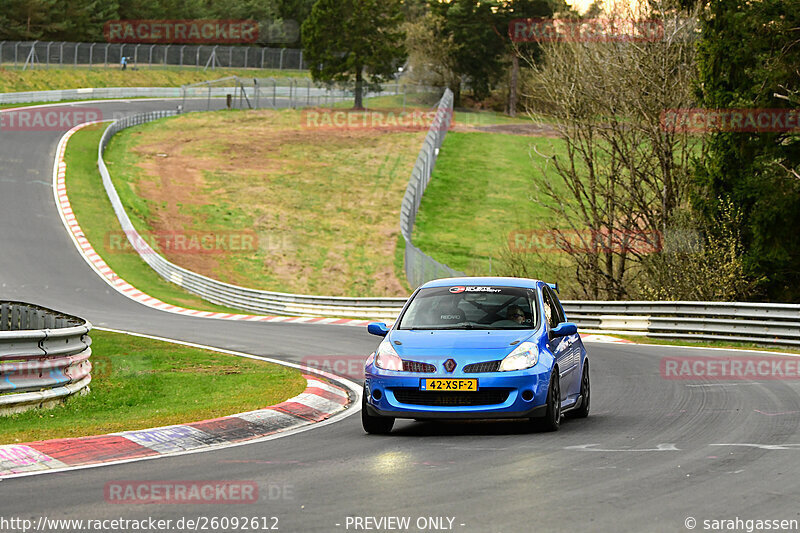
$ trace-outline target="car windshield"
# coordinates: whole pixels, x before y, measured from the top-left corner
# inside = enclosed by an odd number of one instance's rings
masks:
[[[397,329],[419,329],[434,330],[457,329],[532,329],[537,322],[535,299],[535,289],[527,288],[496,286],[448,286],[422,289],[418,292],[401,318]]]

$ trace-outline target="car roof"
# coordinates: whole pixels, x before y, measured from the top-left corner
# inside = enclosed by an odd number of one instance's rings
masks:
[[[469,286],[501,286],[527,288],[536,288],[538,283],[542,283],[540,280],[510,277],[455,277],[453,278],[446,278],[434,280],[425,283],[421,288],[458,286],[462,285]]]

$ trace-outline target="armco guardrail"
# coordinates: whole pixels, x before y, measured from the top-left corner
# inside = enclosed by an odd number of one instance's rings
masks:
[[[604,302],[564,301],[563,306],[570,320],[576,322],[583,331],[589,332],[643,335],[654,338],[731,341],[786,345],[800,345],[800,305],[790,304],[707,302],[694,302],[608,301]]]
[[[40,102],[55,102],[67,100],[80,100],[126,98],[140,98],[144,97],[159,98],[176,98],[182,96],[180,88],[166,87],[115,87],[110,88],[86,88],[59,90],[0,93],[0,104],[10,104]]]
[[[412,236],[416,218],[424,192],[429,183],[437,157],[452,119],[454,98],[451,89],[446,89],[438,104],[436,116],[429,129],[411,175],[401,206],[400,222],[402,235],[405,243],[404,263],[407,280],[412,287],[417,287],[430,280],[445,277],[463,276],[463,274],[435,260],[413,245]]]
[[[19,104],[23,103],[132,98],[184,98],[198,99],[225,98],[228,94],[240,99],[244,96],[245,102],[240,101],[237,107],[243,107],[245,103],[252,108],[276,107],[276,99],[289,100],[289,107],[308,106],[312,105],[325,106],[353,98],[352,86],[329,86],[325,84],[314,82],[309,78],[243,78],[235,76],[230,76],[177,87],[123,87],[87,88],[4,93],[0,93],[0,104]],[[364,98],[385,95],[394,95],[412,98],[429,93],[435,89],[427,86],[408,85],[395,82],[382,84],[379,90],[365,92]]]
[[[88,88],[42,91],[0,93],[0,104],[11,104],[41,102],[53,102],[75,100],[116,99],[125,98],[219,98],[235,92],[238,88],[232,85],[215,87],[132,87]],[[292,102],[297,101],[317,103],[323,99],[327,102],[333,102],[350,96],[335,91],[308,86],[297,80],[287,78],[278,80],[269,79],[271,83],[262,90],[264,102],[268,104],[275,98],[290,98]],[[251,88],[243,88],[248,97],[253,98],[255,94]]]
[[[16,302],[0,302],[0,414],[9,414],[62,401],[66,397],[86,389],[91,381],[90,370],[91,340],[88,334],[92,325],[85,320],[31,304]]]
[[[747,303],[703,302],[681,302],[563,301],[569,320],[575,321],[584,332],[630,334],[661,338],[735,341],[790,345],[800,345],[800,305]],[[352,316],[376,319],[394,320],[405,302],[405,298],[350,298],[300,295],[247,289],[211,279],[173,264],[155,252],[135,230],[121,203],[102,157],[103,152],[111,137],[121,129],[176,114],[173,110],[132,116],[114,122],[104,133],[98,152],[98,163],[105,187],[118,218],[131,243],[149,265],[164,278],[209,301],[230,307],[258,313],[304,316]],[[441,125],[430,130],[423,149],[427,155],[418,160],[404,202],[401,221],[406,243],[406,267],[409,268],[409,257],[418,260],[426,255],[411,245],[410,237],[422,192],[427,184],[436,154],[435,149],[440,147],[446,128]],[[424,258],[419,267],[412,267],[412,273],[422,276],[432,272],[437,276],[459,275],[441,264],[444,271],[437,273]],[[447,109],[448,104],[446,92],[438,107]]]
[[[188,270],[172,263],[156,252],[138,233],[124,209],[103,159],[103,153],[112,136],[123,129],[162,118],[176,115],[175,111],[161,111],[134,115],[113,122],[104,132],[98,149],[98,165],[106,191],[119,221],[131,244],[145,262],[163,278],[213,303],[260,314],[274,314],[298,316],[350,317],[385,319],[393,319],[405,302],[406,298],[356,298],[300,295],[244,288],[216,280]]]

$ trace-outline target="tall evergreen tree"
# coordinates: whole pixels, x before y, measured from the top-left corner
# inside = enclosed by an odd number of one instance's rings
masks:
[[[63,18],[59,12],[58,0],[0,0],[0,40],[47,40],[52,35],[61,30]]]
[[[435,38],[444,41],[450,40],[454,44],[451,48],[453,68],[459,80],[467,82],[475,98],[481,100],[487,97],[502,75],[504,58],[506,49],[507,21],[500,10],[500,5],[497,1],[474,0],[455,0],[445,1],[431,0],[430,7],[432,14],[439,16],[445,21]],[[460,102],[461,90],[461,82],[451,87],[455,95],[456,105]]]
[[[404,35],[401,29],[402,15],[399,0],[319,0],[302,26],[302,39],[306,62],[311,65],[310,71],[315,81],[355,82],[355,97],[354,108],[363,109],[363,90],[365,81],[376,83],[391,77],[405,56],[403,43]]]
[[[504,29],[508,29],[509,34],[505,35],[511,66],[510,71],[508,105],[508,112],[511,116],[515,116],[518,103],[518,89],[520,74],[520,57],[529,63],[537,61],[541,54],[541,48],[537,42],[515,42],[509,25],[514,21],[520,19],[529,19],[552,18],[555,11],[566,8],[566,4],[562,1],[550,0],[508,0],[501,3],[501,8],[498,12],[498,22]]]
[[[796,230],[800,225],[800,180],[792,174],[800,170],[800,140],[796,132],[762,132],[756,133],[722,131],[711,134],[707,151],[698,162],[696,170],[698,191],[694,202],[710,224],[718,214],[721,204],[729,199],[743,214],[742,234],[747,272],[755,278],[764,278],[763,295],[772,300],[800,302],[800,234]],[[712,0],[702,12],[702,36],[699,46],[699,69],[698,98],[702,107],[712,109],[739,108],[785,108],[799,105],[785,98],[800,88],[800,0],[764,0],[757,2],[742,0]]]

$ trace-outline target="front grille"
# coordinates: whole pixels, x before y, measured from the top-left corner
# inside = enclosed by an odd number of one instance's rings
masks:
[[[436,406],[472,406],[502,404],[508,397],[509,391],[504,389],[486,389],[473,392],[455,392],[423,391],[411,388],[396,388],[393,391],[398,402],[406,404]]]
[[[465,373],[474,373],[495,372],[499,371],[501,361],[490,361],[478,363],[470,364],[465,366],[462,371]]]
[[[436,367],[432,364],[420,362],[403,360],[403,371],[407,372],[422,373],[433,373],[436,371]]]

